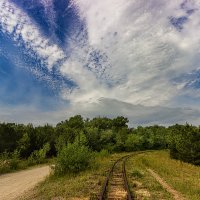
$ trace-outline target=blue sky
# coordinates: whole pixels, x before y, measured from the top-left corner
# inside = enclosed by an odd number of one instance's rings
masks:
[[[167,1],[153,0],[130,1],[124,0],[36,0],[1,0],[0,7],[0,121],[11,121],[27,123],[31,122],[35,124],[54,123],[76,114],[81,114],[85,117],[105,116],[112,117],[123,115],[129,117],[131,125],[138,125],[183,123],[187,122],[197,124],[200,118],[200,92],[200,70],[199,66],[200,60],[200,37],[198,33],[200,28],[200,1],[188,0]]]

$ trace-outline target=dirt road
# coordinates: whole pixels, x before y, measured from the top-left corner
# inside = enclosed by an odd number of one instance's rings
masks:
[[[43,180],[50,172],[50,167],[48,166],[43,166],[41,167],[35,168],[18,172],[9,174],[1,175],[0,178],[0,200],[12,200],[16,199],[20,196],[26,191],[32,188],[39,182]]]

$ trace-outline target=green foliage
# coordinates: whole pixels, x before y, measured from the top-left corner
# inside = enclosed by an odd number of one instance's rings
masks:
[[[128,132],[129,133],[127,128],[122,128],[117,130],[119,131],[116,133],[115,140],[116,141],[114,146],[114,150],[118,152],[126,151],[125,150],[125,144],[128,136]]]
[[[12,153],[5,152],[0,155],[0,174],[5,173],[16,170],[20,167],[19,166],[20,161],[19,152],[16,150]]]
[[[113,130],[107,129],[109,130],[105,130],[101,132],[100,137],[100,141],[102,149],[106,149],[110,152],[113,152],[114,151],[115,137],[116,137]]]
[[[98,128],[93,127],[89,127],[85,129],[85,133],[87,142],[87,146],[91,149],[95,151],[100,151],[101,149],[100,134],[100,132]]]
[[[8,160],[10,157],[10,153],[6,151],[4,151],[4,152],[0,154],[0,160]]]
[[[18,150],[16,150],[11,154],[11,158],[9,162],[10,162],[10,169],[13,170],[19,169],[17,168],[20,166],[18,166],[20,162],[20,154]]]
[[[98,129],[98,130],[102,130],[102,131],[110,129],[112,129],[113,125],[113,120],[106,117],[97,117],[99,118],[94,118],[91,120],[88,119],[85,124],[87,128],[88,127],[94,127]]]
[[[3,174],[11,171],[9,161],[7,160],[0,160],[0,174]]]
[[[45,162],[45,159],[47,154],[50,149],[50,147],[49,143],[47,143],[43,146],[44,147],[38,150],[35,150],[30,156],[28,159],[29,164],[31,165],[36,164],[40,164]]]
[[[87,145],[87,140],[86,135],[82,132],[81,131],[75,139],[75,143],[79,143],[77,144],[85,146]]]
[[[4,124],[0,124],[0,154],[6,151],[11,152],[13,152],[17,147],[17,142],[20,138],[22,134],[22,132],[18,132],[18,127],[14,126],[16,125],[12,123],[6,123],[8,124],[2,123]]]
[[[125,147],[126,151],[131,152],[129,151],[134,151],[141,150],[142,148],[142,144],[143,140],[142,142],[142,137],[136,134],[130,134],[130,136],[129,134],[125,143]]]
[[[6,151],[1,154],[0,155],[0,174],[6,173],[10,171],[9,158],[10,154]]]
[[[99,152],[104,149],[110,152],[114,152],[163,149],[169,148],[172,157],[180,160],[198,165],[200,165],[200,132],[199,127],[184,125],[175,125],[168,128],[156,125],[145,127],[140,126],[136,128],[129,128],[128,125],[129,120],[122,116],[117,117],[113,119],[110,119],[106,117],[98,117],[91,119],[83,119],[81,115],[77,115],[59,123],[54,127],[47,124],[43,126],[35,127],[31,124],[26,125],[10,123],[0,123],[0,155],[7,151],[12,162],[12,168],[17,168],[17,163],[20,158],[12,158],[13,152],[18,152],[18,156],[22,159],[28,159],[30,164],[42,163],[46,157],[58,156],[57,155],[61,150],[70,143],[77,143],[81,146],[87,146],[90,150]],[[48,151],[46,151],[44,147],[48,142]]]
[[[71,128],[80,130],[83,129],[84,125],[84,123],[83,119],[81,115],[77,115],[73,117],[71,117],[68,121],[68,126]]]
[[[178,159],[184,161],[184,162],[188,162],[196,165],[200,165],[200,128],[199,128],[187,124],[184,126],[180,125],[176,125],[172,127],[170,127],[171,131],[171,137],[169,141],[170,154],[172,158]]]
[[[66,137],[63,136],[65,135],[61,135],[57,138],[55,146],[58,153],[59,152],[61,151],[61,150],[67,143]]]
[[[18,149],[23,157],[26,157],[24,156],[28,155],[28,151],[31,145],[30,137],[29,136],[27,132],[25,132],[18,142]]]
[[[70,142],[67,146],[63,147],[63,149],[59,152],[55,168],[55,173],[57,174],[76,173],[80,172],[89,168],[93,163],[93,155],[91,151],[86,146],[80,145],[77,143],[70,144]]]
[[[127,123],[130,121],[128,119],[122,116],[118,116],[117,118],[114,118],[112,123],[114,128],[117,130],[121,129],[122,128],[127,128],[128,127]]]

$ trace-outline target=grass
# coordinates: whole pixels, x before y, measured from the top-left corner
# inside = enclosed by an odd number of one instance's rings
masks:
[[[136,197],[136,199],[151,200],[156,200],[160,199],[165,200],[169,200],[173,199],[162,187],[153,177],[149,175],[149,174],[146,170],[146,166],[143,162],[141,156],[144,154],[140,155],[137,155],[137,154],[133,156],[127,161],[126,166],[129,184],[131,191]]]
[[[176,190],[182,194],[186,199],[191,200],[200,200],[200,167],[174,160],[169,157],[169,151],[154,151],[152,152],[147,152],[143,154],[139,154],[131,158],[127,163],[127,169],[129,173],[129,178],[132,182],[137,181],[141,183],[143,188],[145,188],[151,193],[151,197],[146,199],[173,199],[156,181],[150,174],[146,169],[149,168],[155,171],[161,177],[171,186]],[[132,183],[132,189],[134,189],[134,185]]]
[[[138,199],[147,200],[170,200],[174,199],[155,179],[147,170],[148,167],[153,170],[170,185],[184,196],[188,200],[200,200],[200,167],[195,166],[175,160],[170,158],[168,151],[152,151],[134,155],[128,159],[126,164],[127,172],[130,188],[133,191],[137,191],[137,195]],[[115,160],[125,155],[125,152],[120,154],[104,155],[96,155],[96,164],[90,169],[75,175],[70,175],[60,176],[50,175],[46,180],[41,183],[25,196],[24,200],[32,199],[33,200],[65,200],[63,199],[72,200],[95,200],[101,189],[110,168]]]
[[[126,154],[122,153],[123,154],[115,154],[104,156],[96,156],[96,163],[93,168],[75,175],[54,176],[54,175],[49,176],[45,181],[40,184],[25,196],[24,199],[28,200],[29,199],[37,200],[64,199],[70,200],[79,199],[88,199],[93,200],[97,199],[98,195],[101,190],[103,184],[113,162],[117,159]]]

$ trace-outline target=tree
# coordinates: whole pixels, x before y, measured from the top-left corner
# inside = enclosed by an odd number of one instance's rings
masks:
[[[125,149],[125,142],[129,133],[129,130],[126,128],[122,128],[117,131],[114,131],[114,138],[115,142],[114,146],[114,150],[120,152],[120,151],[124,151]]]
[[[72,129],[75,136],[75,137],[78,136],[79,143],[80,141],[80,134],[84,127],[84,123],[83,119],[81,115],[77,115],[75,116],[70,118],[68,122],[68,126]]]
[[[89,148],[95,151],[100,151],[101,149],[100,133],[98,129],[98,128],[97,128],[90,127],[86,128],[84,132],[86,137],[86,141],[87,141],[86,143]]]
[[[8,124],[2,123],[4,124],[0,124],[0,153],[3,153],[4,151],[13,152],[17,147],[17,142],[22,136],[22,134],[17,131],[16,126],[14,123],[6,123]]]
[[[170,153],[171,157],[176,158],[174,159],[179,159],[183,161],[191,163],[196,165],[200,165],[200,128],[199,128],[186,124],[185,126],[181,125],[176,125],[172,127],[170,127],[171,133],[169,148],[170,148]]]
[[[115,142],[115,135],[113,131],[111,130],[104,130],[106,131],[102,131],[100,136],[100,140],[102,147],[103,148],[107,149],[108,148],[111,146],[113,146]]]
[[[128,151],[133,151],[142,150],[142,140],[141,136],[140,136],[136,134],[129,134],[126,141],[125,142],[125,150]]]
[[[124,128],[128,128],[127,122],[128,123],[129,122],[128,118],[126,118],[122,116],[118,116],[118,117],[113,119],[112,122],[113,128],[117,131],[120,129]]]
[[[100,118],[102,117],[96,117],[98,118],[93,118],[93,119],[89,121],[89,119],[86,123],[86,127],[91,127],[98,128],[100,130],[107,130],[112,128],[112,119],[110,119],[106,117]]]

